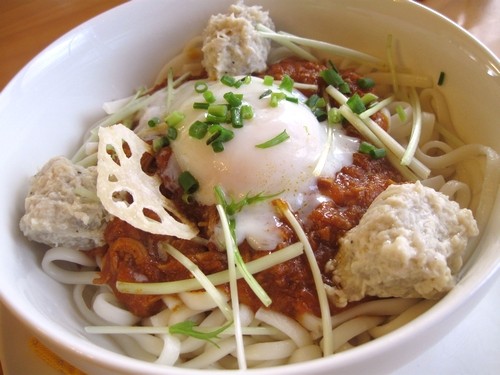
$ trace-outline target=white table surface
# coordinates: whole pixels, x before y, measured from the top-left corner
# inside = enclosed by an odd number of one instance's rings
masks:
[[[426,350],[423,354],[390,375],[500,375],[500,279],[498,279],[484,298],[465,319],[434,346]],[[425,0],[424,4],[442,13],[468,30],[491,50],[500,56],[500,0]],[[0,322],[2,329],[0,336],[0,357],[5,375],[61,375],[47,365],[28,347],[33,334],[7,310],[0,305]]]

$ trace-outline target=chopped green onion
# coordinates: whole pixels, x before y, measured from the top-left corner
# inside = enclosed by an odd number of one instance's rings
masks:
[[[346,94],[350,93],[350,89],[348,84],[344,81],[340,74],[335,69],[331,68],[333,69],[327,69],[320,72],[320,75],[328,85],[331,85],[339,89],[342,93]]]
[[[360,143],[358,150],[361,153],[368,154],[371,150],[375,149],[375,146],[370,143],[364,141]]]
[[[153,151],[156,152],[157,152],[162,148],[169,145],[170,143],[169,139],[166,137],[157,137],[159,138],[155,138],[152,143]]]
[[[193,204],[195,200],[192,194],[186,193],[184,191],[181,198],[184,203],[189,204]]]
[[[292,92],[294,83],[293,79],[290,76],[285,74],[283,77],[279,86],[280,89],[290,92]]]
[[[249,75],[245,76],[244,78],[240,79],[241,82],[245,84],[250,84],[252,79],[253,78]]]
[[[248,120],[254,117],[253,107],[249,105],[242,105],[241,108],[241,115],[242,119]]]
[[[223,75],[220,80],[220,82],[227,86],[234,87],[235,83],[236,83],[236,79],[234,77],[227,75]]]
[[[378,159],[384,157],[386,154],[386,150],[383,148],[378,148],[373,145],[372,144],[365,141],[364,141],[360,143],[358,151],[361,153],[370,155],[373,159]]]
[[[206,110],[208,109],[210,104],[207,102],[194,102],[193,105],[193,109],[202,109]]]
[[[165,121],[169,126],[174,127],[178,125],[185,117],[186,116],[182,113],[178,111],[173,111],[172,113],[168,115],[165,119]]]
[[[305,103],[311,110],[317,119],[321,122],[327,119],[327,112],[322,108],[326,107],[326,103],[325,99],[315,94],[314,94],[308,98]]]
[[[337,124],[342,122],[343,118],[343,117],[338,108],[332,107],[334,108],[330,108],[327,114],[328,123],[331,124]]]
[[[208,90],[204,92],[202,94],[204,98],[207,103],[214,103],[216,100],[215,96],[212,91]]]
[[[293,103],[297,104],[299,103],[299,99],[296,97],[290,96],[286,96],[285,99],[286,100]]]
[[[192,194],[197,191],[199,187],[199,183],[189,171],[185,171],[180,174],[178,178],[178,182],[181,187],[185,193]]]
[[[357,84],[360,88],[365,90],[374,87],[375,83],[373,79],[372,78],[364,77],[357,80]]]
[[[227,114],[227,110],[228,110],[227,106],[223,104],[210,104],[208,108],[208,114],[209,114],[216,117],[220,117],[225,119]]]
[[[152,128],[159,124],[161,120],[157,117],[155,117],[151,118],[148,122],[148,126]]]
[[[234,131],[225,128],[219,124],[214,124],[208,128],[208,132],[213,134],[206,142],[207,145],[211,145],[214,152],[222,152],[224,149],[223,143],[231,140],[234,136]]]
[[[374,159],[378,159],[382,158],[386,156],[386,150],[383,148],[376,148],[369,153],[372,158]]]
[[[249,84],[251,81],[251,76],[246,76],[241,79],[238,80],[234,77],[227,75],[223,75],[220,80],[220,82],[230,87],[233,87],[238,88],[243,84]]]
[[[318,106],[318,103],[320,98],[317,94],[313,94],[306,100],[305,104],[310,108],[314,108]]]
[[[251,76],[246,76],[243,78],[235,81],[233,87],[237,88],[241,87],[242,84],[249,84],[251,81]]]
[[[232,92],[228,92],[223,95],[224,98],[228,103],[231,107],[237,107],[241,105],[242,103],[242,96],[240,95],[236,95]]]
[[[340,92],[344,94],[350,94],[351,92],[349,85],[345,82],[342,83],[338,86]]]
[[[207,123],[214,124],[225,123],[227,119],[227,118],[225,115],[224,117],[211,115],[212,114],[206,114],[206,118],[205,119]]]
[[[367,110],[360,114],[359,113],[359,118],[363,120],[367,119],[368,118],[378,112],[384,108],[394,100],[395,98],[394,96],[390,96],[380,101],[376,100],[373,100],[373,101],[369,103],[368,108]]]
[[[350,97],[347,101],[346,103],[347,105],[354,113],[359,114],[366,110],[366,108],[361,98],[358,93],[356,93]]]
[[[200,82],[196,82],[194,87],[196,92],[198,93],[202,93],[206,91],[208,89],[208,85],[204,82],[202,81],[198,81]]]
[[[228,112],[228,108],[227,105],[223,104],[210,104],[208,110],[207,109],[206,121],[212,123],[222,123],[227,121]]]
[[[344,81],[340,75],[336,70],[332,69],[327,69],[320,72],[320,75],[328,85],[333,85],[331,86],[338,87],[341,83],[345,82]]]
[[[439,86],[443,85],[445,78],[445,72],[441,71],[438,79],[438,86]]]
[[[272,92],[271,95],[270,102],[270,106],[273,107],[277,107],[280,101],[285,99],[287,95],[281,92]]]
[[[317,108],[312,111],[315,116],[319,122],[325,121],[327,118],[327,113],[324,109],[318,108]]]
[[[377,100],[378,98],[378,96],[372,93],[366,93],[368,94],[364,94],[362,98],[361,96],[361,99],[364,105],[367,106],[371,103]]]
[[[215,141],[210,144],[214,152],[217,153],[224,151],[224,147],[223,143],[219,141]]]
[[[173,127],[169,127],[167,130],[167,135],[168,139],[173,140],[177,139],[178,133],[177,129]]]
[[[241,113],[241,107],[239,106],[235,106],[237,107],[231,107],[230,110],[231,123],[234,128],[239,128],[243,127],[243,119]]]
[[[199,139],[200,139],[204,138],[207,133],[208,129],[208,124],[205,122],[200,121],[196,121],[190,126],[189,131],[189,135],[194,138]]]
[[[272,86],[272,85],[274,82],[274,77],[273,77],[269,75],[265,75],[263,79],[263,84],[267,86]]]
[[[286,129],[279,134],[273,138],[267,141],[257,145],[254,147],[265,149],[265,148],[269,148],[277,145],[285,141],[290,138],[290,137],[286,131]]]
[[[234,132],[229,129],[228,129],[221,127],[220,134],[218,140],[222,142],[226,142],[234,138]]]
[[[259,99],[262,99],[272,94],[272,90],[270,89],[269,89],[265,91],[259,96]]]

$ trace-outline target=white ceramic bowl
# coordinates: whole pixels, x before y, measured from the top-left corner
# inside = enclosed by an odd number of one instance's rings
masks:
[[[3,207],[0,213],[1,248],[0,279],[1,296],[6,305],[55,352],[89,374],[195,374],[194,370],[166,369],[116,354],[109,341],[95,336],[90,337],[82,330],[85,324],[72,309],[70,291],[46,275],[40,267],[43,248],[25,240],[18,229],[29,178],[51,157],[60,154],[70,155],[75,151],[87,127],[103,115],[100,109],[103,101],[126,96],[141,85],[150,83],[163,62],[178,52],[187,40],[201,31],[210,14],[227,10],[230,0],[201,1],[191,0],[145,0],[125,4],[82,25],[52,44],[21,71],[0,95],[0,120],[2,135],[0,139]],[[500,130],[498,118],[498,98],[500,94],[500,64],[497,58],[466,32],[437,14],[409,1],[378,0],[261,0],[260,4],[269,10],[279,29],[352,47],[383,58],[387,33],[397,36],[403,62],[415,72],[437,77],[442,70],[446,72],[447,80],[442,89],[449,103],[453,119],[463,140],[487,144],[500,152]],[[500,200],[497,193],[496,205],[473,262],[458,286],[428,312],[397,331],[356,349],[319,360],[287,367],[287,374],[335,374],[386,373],[409,361],[439,339],[467,314],[486,292],[500,266],[498,229],[500,225]],[[259,369],[259,374],[276,375],[284,373],[284,368]]]

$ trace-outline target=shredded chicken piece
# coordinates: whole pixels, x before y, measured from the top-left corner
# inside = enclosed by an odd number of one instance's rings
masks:
[[[246,6],[241,3],[230,6],[228,14],[215,15],[211,17],[207,26],[203,33],[203,44],[202,51],[204,56],[202,63],[208,74],[210,79],[218,79],[225,74],[235,76],[264,71],[267,67],[267,58],[271,45],[270,41],[259,35],[255,28],[256,24],[262,24],[274,30],[274,25],[267,12],[262,11],[260,6]]]
[[[25,201],[25,213],[20,222],[20,227],[25,236],[31,240],[53,246],[64,246],[81,249],[89,249],[104,244],[103,233],[106,222],[110,219],[110,215],[105,211],[96,194],[96,188],[97,172],[95,167],[86,168],[75,165],[63,157],[56,157],[47,162],[41,170],[33,178],[28,196]]]
[[[341,239],[339,252],[335,260],[329,265],[333,270],[333,279],[337,287],[329,290],[331,298],[337,306],[345,306],[348,302],[362,300],[365,296],[422,298],[433,299],[441,296],[456,284],[456,276],[462,265],[462,257],[469,237],[479,235],[477,226],[470,209],[462,209],[445,195],[417,182],[413,184],[391,185],[376,198],[357,226],[353,228]]]

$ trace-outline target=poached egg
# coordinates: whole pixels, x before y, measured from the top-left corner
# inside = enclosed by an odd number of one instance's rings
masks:
[[[239,88],[230,87],[219,81],[209,81],[205,83],[214,96],[217,104],[227,104],[223,94],[230,92],[241,95],[242,104],[252,107],[253,117],[244,121],[242,128],[232,128],[231,124],[221,124],[235,133],[234,137],[223,144],[224,150],[216,153],[206,142],[211,133],[199,139],[189,135],[189,127],[197,121],[206,122],[207,109],[193,109],[193,103],[205,102],[204,96],[195,89],[197,82],[188,81],[176,90],[171,103],[171,109],[182,113],[185,117],[177,126],[178,136],[171,144],[177,165],[175,169],[190,172],[199,183],[199,188],[194,194],[195,201],[204,205],[217,204],[214,188],[219,185],[231,201],[238,201],[248,196],[262,195],[274,195],[287,201],[293,210],[311,211],[323,198],[318,194],[316,183],[317,176],[313,172],[327,143],[327,124],[319,122],[305,102],[306,98],[297,90],[291,92],[280,89],[277,85],[267,86],[261,78],[251,77],[250,82],[242,84]],[[269,201],[265,201],[246,206],[236,215],[236,234],[238,244],[246,239],[254,249],[267,250],[274,249],[280,240],[276,214]],[[344,166],[352,163],[352,153],[358,149],[358,141],[345,135],[338,126],[333,131],[333,138],[322,174],[332,176]],[[270,95],[262,96],[268,90],[279,92],[298,99],[298,103],[287,100],[280,100],[277,106],[270,105]],[[289,138],[273,146],[264,148],[255,147],[271,139],[285,131]]]

